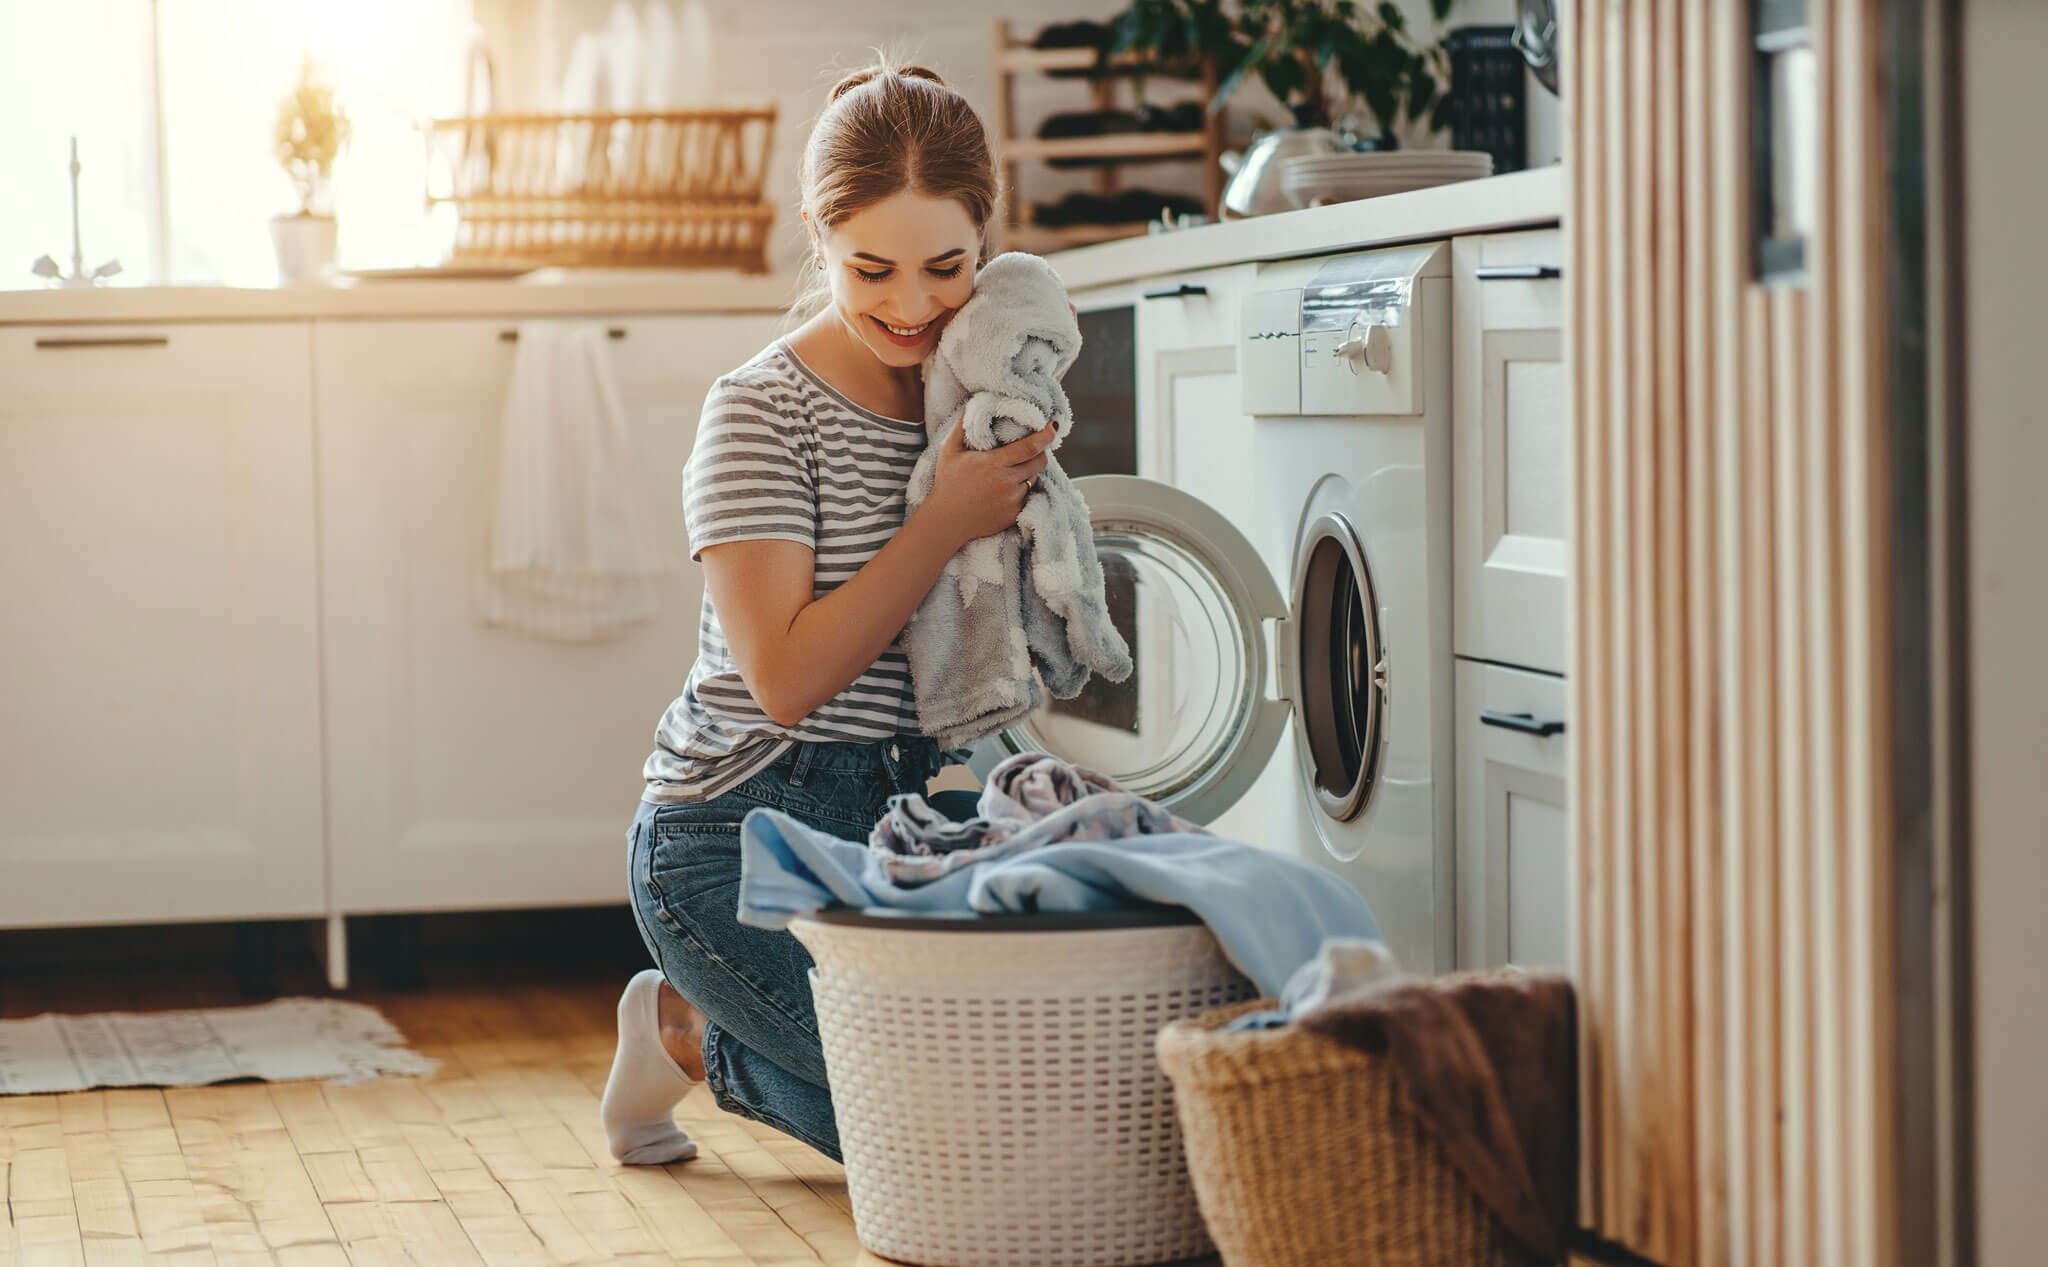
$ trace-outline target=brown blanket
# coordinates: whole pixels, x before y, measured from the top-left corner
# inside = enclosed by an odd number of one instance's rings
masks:
[[[1333,1002],[1299,1016],[1299,1024],[1363,1051],[1389,1057],[1404,1100],[1443,1145],[1462,1176],[1519,1242],[1542,1260],[1562,1260],[1575,1212],[1578,1128],[1574,996],[1566,977],[1509,970],[1428,980],[1400,979]]]

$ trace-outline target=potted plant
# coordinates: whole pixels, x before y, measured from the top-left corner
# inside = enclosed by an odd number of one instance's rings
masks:
[[[1135,0],[1111,22],[1112,36],[1101,57],[1104,68],[1118,54],[1133,53],[1166,61],[1201,56],[1215,61],[1220,84],[1209,108],[1217,111],[1248,77],[1256,75],[1293,116],[1296,128],[1330,128],[1352,98],[1362,101],[1379,129],[1368,141],[1373,149],[1399,146],[1399,128],[1421,122],[1430,133],[1442,128],[1448,115],[1447,56],[1440,42],[1423,46],[1412,39],[1403,10],[1386,0],[1374,8],[1354,0],[1243,0],[1226,7],[1225,0]],[[1448,14],[1452,0],[1430,0],[1432,15],[1440,24]]]
[[[333,265],[338,231],[333,216],[315,209],[325,201],[333,162],[350,137],[349,116],[337,102],[334,87],[319,80],[312,57],[303,57],[293,89],[279,102],[275,131],[276,156],[298,191],[300,207],[296,214],[274,217],[272,223],[282,285],[301,285],[323,280]]]

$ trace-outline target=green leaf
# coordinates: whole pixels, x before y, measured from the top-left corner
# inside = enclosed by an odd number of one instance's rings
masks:
[[[1246,75],[1255,72],[1262,72],[1268,46],[1267,38],[1262,36],[1246,47],[1234,66],[1229,67],[1220,81],[1211,108],[1212,112],[1220,109],[1225,100],[1238,89]]]
[[[1407,117],[1411,122],[1421,117],[1436,99],[1437,85],[1435,79],[1426,72],[1420,72],[1413,77],[1409,93]]]
[[[1406,28],[1405,13],[1390,0],[1382,0],[1379,9],[1379,16],[1385,27],[1394,32],[1403,32]]]
[[[1429,126],[1432,131],[1442,131],[1449,125],[1451,112],[1455,98],[1447,95],[1439,99],[1430,117]]]

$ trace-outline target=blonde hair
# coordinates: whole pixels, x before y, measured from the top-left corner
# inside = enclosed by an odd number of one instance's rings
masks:
[[[974,223],[979,236],[976,266],[986,260],[988,227],[1000,190],[986,126],[967,100],[929,69],[918,65],[892,66],[885,60],[845,75],[834,87],[806,142],[800,172],[800,205],[819,235],[866,208],[904,191],[960,202]],[[829,290],[814,250],[807,255],[806,282],[796,304],[797,311],[811,310]]]

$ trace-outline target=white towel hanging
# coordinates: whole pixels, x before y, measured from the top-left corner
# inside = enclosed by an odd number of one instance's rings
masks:
[[[617,390],[609,371],[606,327],[582,322],[540,321],[520,324],[513,372],[502,416],[498,483],[488,561],[479,605],[482,622],[549,639],[586,642],[610,636],[653,615],[659,605],[655,579],[669,573]]]

